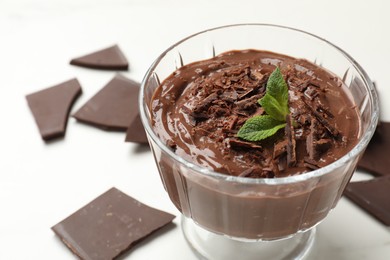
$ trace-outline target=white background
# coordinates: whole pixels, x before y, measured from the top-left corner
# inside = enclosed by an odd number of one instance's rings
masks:
[[[0,259],[50,259],[63,260],[76,258],[60,241],[49,228],[113,186],[149,205],[177,215],[174,226],[138,245],[125,259],[196,259],[183,238],[179,223],[179,213],[170,201],[162,186],[150,151],[137,145],[124,142],[125,134],[107,132],[76,122],[74,118],[69,119],[66,138],[46,144],[42,141],[25,99],[25,95],[75,77],[80,81],[84,92],[73,107],[73,113],[114,76],[114,72],[92,70],[68,65],[70,59],[117,43],[130,62],[130,71],[122,74],[140,82],[149,65],[162,51],[185,36],[212,27],[236,23],[272,23],[299,28],[318,35],[336,44],[354,57],[377,83],[381,100],[382,120],[390,121],[389,61],[390,57],[390,2],[384,0],[342,1],[217,1],[199,0],[195,1],[155,0],[66,0],[62,1],[44,0],[0,0],[0,232]],[[390,259],[390,230],[343,197],[336,208],[318,228],[315,250],[311,259],[358,260],[367,259],[380,260]]]

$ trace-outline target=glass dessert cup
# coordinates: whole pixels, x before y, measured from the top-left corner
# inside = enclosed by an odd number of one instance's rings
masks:
[[[373,134],[378,120],[379,111],[377,95],[371,81],[363,69],[346,53],[336,46],[314,35],[298,30],[280,26],[264,24],[241,24],[221,27],[201,32],[184,39],[167,49],[151,66],[142,83],[140,95],[140,115],[164,186],[174,204],[182,213],[182,226],[184,235],[190,245],[200,258],[207,259],[303,259],[312,247],[315,236],[315,226],[321,222],[336,205],[353,173],[357,163]],[[325,167],[304,174],[288,177],[268,179],[258,179],[229,176],[201,167],[178,156],[156,136],[151,127],[150,104],[153,94],[160,82],[181,66],[197,61],[211,58],[226,51],[252,49],[266,50],[308,60],[330,71],[340,77],[348,88],[360,115],[360,135],[357,145],[343,157]]]

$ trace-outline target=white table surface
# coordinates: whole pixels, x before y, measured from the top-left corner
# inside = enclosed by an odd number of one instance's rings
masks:
[[[390,57],[390,2],[385,0],[341,1],[217,1],[199,0],[195,1],[155,0],[34,0],[0,0],[0,119],[0,259],[76,259],[49,228],[113,186],[149,205],[176,214],[175,226],[140,244],[123,259],[196,259],[182,235],[179,214],[163,189],[151,152],[136,145],[124,142],[125,134],[108,132],[78,123],[73,117],[69,120],[65,139],[46,144],[42,141],[25,99],[25,95],[75,77],[79,79],[84,92],[72,108],[73,112],[92,96],[114,76],[114,72],[86,69],[69,65],[69,59],[118,43],[130,62],[130,71],[122,74],[139,82],[151,63],[162,51],[185,36],[212,27],[236,23],[273,23],[299,28],[321,36],[343,48],[357,60],[377,83],[381,100],[382,120],[390,121],[390,103],[386,100],[390,95],[389,61]],[[318,228],[316,244],[311,259],[358,260],[368,259],[381,260],[390,259],[390,228],[386,227],[343,197],[336,208]]]

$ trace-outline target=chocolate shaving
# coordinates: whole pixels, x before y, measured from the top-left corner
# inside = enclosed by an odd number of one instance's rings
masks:
[[[286,154],[282,154],[284,155],[279,156],[276,161],[277,167],[279,172],[282,172],[287,169],[288,161],[288,156]]]
[[[312,100],[319,95],[318,91],[316,89],[309,87],[304,91],[304,93],[305,97],[310,98],[308,99]]]
[[[238,119],[238,116],[236,115],[232,115],[232,116],[223,121],[224,130],[230,132],[232,131],[236,124]]]
[[[222,107],[218,105],[214,105],[216,106],[211,106],[208,110],[208,114],[210,115],[214,115],[213,117],[227,116],[230,115],[230,109],[226,107]]]
[[[323,117],[320,113],[309,104],[305,100],[304,98],[302,99],[306,105],[311,111],[316,118],[329,132],[334,138],[339,140],[342,137],[340,132],[336,129],[336,127],[331,125],[327,119]]]
[[[263,97],[264,94],[258,94],[249,98],[241,100],[237,102],[236,103],[236,107],[241,110],[251,110],[256,109],[258,105],[257,101],[262,97]]]
[[[316,131],[318,127],[318,123],[316,119],[315,118],[311,118],[310,131],[306,139],[306,150],[308,155],[310,159],[314,160],[315,152],[314,144],[317,138],[316,137]]]
[[[315,170],[320,168],[320,166],[319,166],[317,161],[314,160],[307,157],[305,157],[304,160],[304,165],[305,167],[310,169],[311,170]]]
[[[317,109],[321,112],[322,112],[328,116],[328,117],[333,119],[334,117],[335,116],[331,113],[329,108],[322,105],[318,105],[318,108]]]
[[[317,141],[316,142],[316,157],[319,158],[319,157],[330,149],[332,145],[332,141],[329,139],[321,139]]]
[[[217,92],[216,94],[215,92],[211,94],[204,99],[199,102],[195,107],[192,112],[192,115],[196,118],[208,118],[209,116],[206,112],[211,103],[217,99],[218,97]]]
[[[264,74],[263,74],[258,70],[250,70],[250,74],[251,78],[255,80],[259,80],[259,81],[263,79],[264,78]]]
[[[236,91],[234,90],[232,91],[227,91],[223,92],[219,97],[221,97],[219,98],[227,102],[231,103],[235,102],[238,98],[238,95]]]
[[[231,148],[236,149],[258,149],[262,150],[263,149],[262,146],[259,145],[253,142],[249,142],[243,141],[239,139],[233,138],[229,138],[228,143],[229,144]]]
[[[313,86],[317,88],[320,88],[321,84],[318,80],[312,79],[309,80],[307,85],[309,86]]]
[[[239,100],[243,99],[245,97],[250,95],[254,93],[255,89],[256,88],[248,88],[250,89],[245,89],[245,91],[239,94],[238,97]]]
[[[291,113],[286,116],[286,125],[285,129],[287,137],[288,142],[287,145],[287,163],[289,167],[291,167],[295,166],[297,160],[296,157],[296,143],[294,130],[292,118]]]
[[[242,177],[249,177],[249,175],[250,175],[254,172],[257,167],[254,166],[245,170],[240,174],[237,176]]]
[[[274,146],[273,157],[274,159],[278,157],[287,152],[287,148],[288,140],[285,139],[279,142]]]

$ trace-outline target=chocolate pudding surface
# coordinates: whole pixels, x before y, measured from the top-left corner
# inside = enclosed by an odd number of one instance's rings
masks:
[[[306,60],[266,51],[251,50],[225,52],[211,59],[195,62],[184,66],[174,72],[162,82],[155,92],[151,104],[151,113],[152,127],[157,136],[179,156],[188,161],[217,172],[229,175],[256,178],[270,178],[290,176],[304,173],[328,165],[343,156],[355,146],[358,140],[360,129],[360,120],[358,111],[351,98],[348,89],[339,78],[326,70]],[[270,75],[278,66],[288,86],[289,112],[286,121],[286,126],[272,136],[260,141],[253,142],[242,139],[237,136],[239,130],[250,117],[267,114],[258,102],[266,93],[267,82]]]

